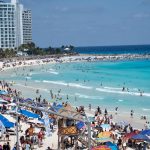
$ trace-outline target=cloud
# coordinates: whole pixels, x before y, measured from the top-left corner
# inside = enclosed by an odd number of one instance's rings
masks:
[[[65,12],[69,11],[69,8],[67,7],[57,7],[59,6],[55,7],[55,10],[61,12]]]

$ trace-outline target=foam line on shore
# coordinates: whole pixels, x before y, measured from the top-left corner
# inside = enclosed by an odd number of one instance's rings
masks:
[[[43,80],[44,83],[49,83],[54,84],[67,86],[72,87],[86,89],[93,89],[93,87],[89,86],[85,86],[80,84],[72,83],[68,83],[61,81],[53,81],[47,80]]]
[[[46,71],[51,74],[58,75],[59,73],[55,71]]]
[[[47,80],[43,80],[43,83],[49,83],[54,84],[67,86],[68,84],[62,81],[53,81]]]
[[[35,90],[39,89],[40,90],[47,92],[49,92],[49,90],[47,89],[37,87],[39,88],[37,88],[30,86],[25,85],[17,83],[15,85],[21,86],[27,88],[29,88]]]
[[[104,98],[103,97],[95,96],[90,96],[78,93],[76,93],[74,94],[80,98],[91,99],[97,99],[95,100],[99,99],[97,100],[103,100]]]
[[[140,93],[138,92],[134,92],[120,91],[116,90],[109,88],[111,89],[105,88],[96,88],[97,91],[108,93],[121,94],[132,95],[136,96],[140,96]],[[145,96],[150,97],[150,93],[142,93],[142,96]]]

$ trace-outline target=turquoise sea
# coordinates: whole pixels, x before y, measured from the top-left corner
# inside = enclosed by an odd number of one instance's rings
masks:
[[[145,115],[150,116],[150,60],[139,60],[129,61],[116,61],[94,62],[85,62],[48,64],[49,65],[40,66],[26,67],[25,69],[21,68],[13,70],[8,70],[4,77],[3,73],[1,73],[0,79],[4,79],[10,81],[15,81],[17,87],[24,87],[32,89],[39,89],[42,96],[44,98],[51,100],[50,95],[50,89],[57,95],[57,91],[61,89],[60,96],[64,99],[59,101],[68,101],[75,106],[84,105],[88,107],[89,104],[91,104],[93,108],[99,106],[103,109],[106,108],[110,110],[114,111],[115,107],[119,107],[118,112],[125,113],[130,112],[132,108],[136,114]],[[28,93],[29,97],[33,97],[31,93]],[[140,91],[144,92],[140,97]],[[123,87],[125,87],[125,91],[122,91]],[[68,99],[66,98],[68,94]]]

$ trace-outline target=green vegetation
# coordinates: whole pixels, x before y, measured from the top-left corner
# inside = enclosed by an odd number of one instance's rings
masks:
[[[74,50],[74,46],[70,45],[71,46],[62,46],[59,48],[55,48],[49,47],[44,49],[36,46],[35,43],[32,42],[27,44],[23,44],[19,47],[14,49],[4,49],[6,50],[0,49],[0,58],[9,58],[13,57],[18,56],[17,52],[22,52],[22,53],[30,56],[35,55],[47,55],[62,54],[71,54],[75,52],[73,52]]]
[[[0,48],[0,58],[8,58],[15,57],[17,53],[16,52],[14,49],[6,49],[4,50]]]

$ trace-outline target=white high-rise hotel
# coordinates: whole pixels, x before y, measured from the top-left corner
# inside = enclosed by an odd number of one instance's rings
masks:
[[[31,42],[32,42],[32,25],[31,10],[24,10],[23,5],[21,4],[19,4],[18,0],[11,0],[11,3],[5,3],[4,1],[0,0],[0,48],[6,49],[7,48],[14,48],[20,46],[21,44],[25,44]]]

